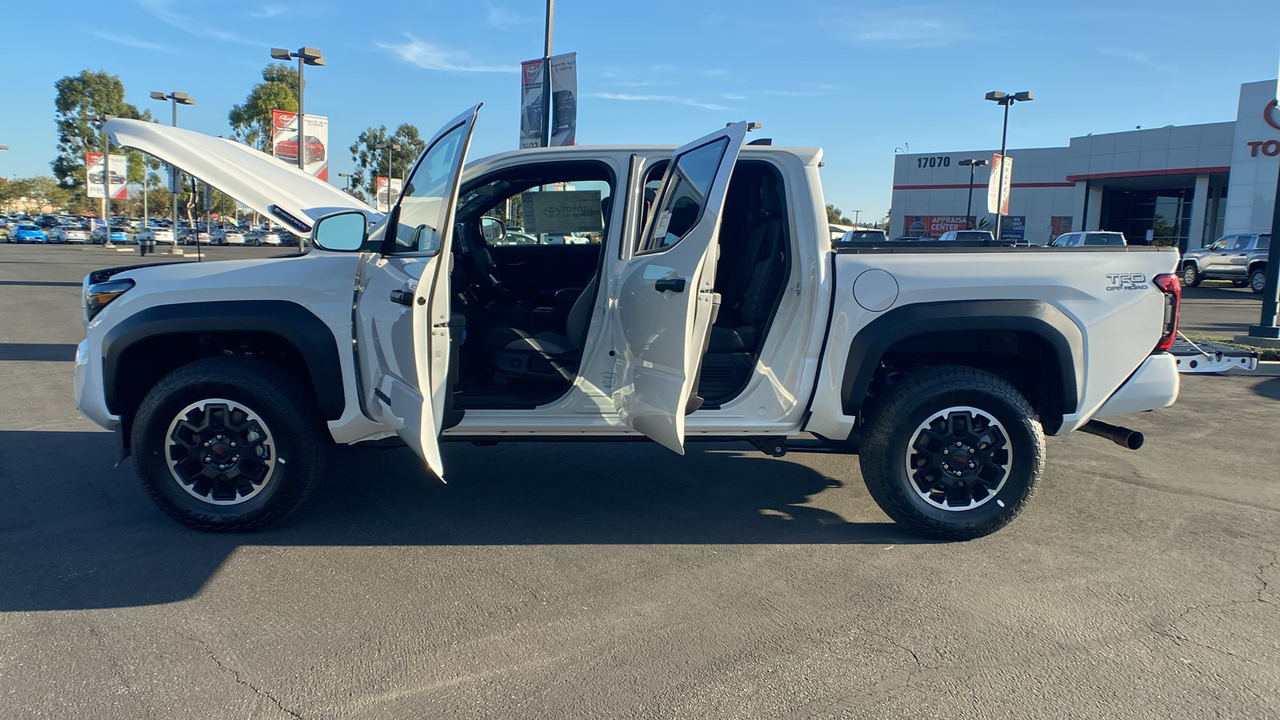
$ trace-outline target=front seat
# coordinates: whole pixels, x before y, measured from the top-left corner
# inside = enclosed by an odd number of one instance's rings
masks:
[[[598,273],[589,282],[572,306],[566,318],[565,335],[547,331],[531,335],[517,328],[506,326],[493,327],[486,335],[485,345],[490,363],[497,373],[516,378],[535,380],[572,382],[576,376],[582,349],[590,322],[598,281]]]

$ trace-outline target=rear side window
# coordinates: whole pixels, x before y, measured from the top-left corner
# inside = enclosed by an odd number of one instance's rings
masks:
[[[1262,250],[1269,250],[1271,235],[1260,235],[1258,241],[1257,245],[1257,249]]]
[[[1118,233],[1092,233],[1085,236],[1084,244],[1091,246],[1124,246],[1125,242],[1122,234]]]

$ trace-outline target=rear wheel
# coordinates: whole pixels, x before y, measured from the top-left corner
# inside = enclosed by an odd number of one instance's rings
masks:
[[[136,466],[145,491],[164,512],[185,525],[205,531],[238,531],[262,529],[280,520],[297,508],[312,491],[322,470],[323,426],[313,403],[294,380],[277,367],[258,359],[218,356],[191,363],[166,376],[147,394],[136,415],[130,439]]]
[[[1202,279],[1196,266],[1192,263],[1187,263],[1182,270],[1182,281],[1185,287],[1195,287],[1199,285]]]
[[[1265,267],[1253,269],[1250,274],[1249,285],[1253,293],[1260,294],[1264,292],[1266,285],[1266,274]]]
[[[871,495],[891,519],[917,533],[939,539],[969,539],[992,533],[1009,523],[1020,513],[1033,493],[1044,465],[1045,447],[1043,432],[1032,408],[1013,386],[992,374],[969,367],[941,366],[920,370],[895,386],[871,419],[860,450],[861,471]]]

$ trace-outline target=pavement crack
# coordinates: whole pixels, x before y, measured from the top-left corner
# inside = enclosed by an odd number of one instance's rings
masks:
[[[1270,549],[1258,548],[1272,557],[1269,562],[1259,564],[1252,576],[1257,586],[1252,596],[1244,599],[1227,600],[1219,603],[1208,603],[1188,606],[1163,628],[1153,624],[1149,627],[1158,636],[1172,640],[1177,645],[1190,645],[1215,652],[1252,664],[1256,662],[1220,647],[1193,640],[1180,630],[1180,624],[1194,612],[1221,611],[1230,608],[1258,603],[1274,604],[1267,596],[1270,592],[1270,585],[1265,576],[1268,571],[1274,569],[1280,562],[1280,555]]]
[[[281,701],[268,692],[256,686],[243,678],[239,671],[226,665],[217,657],[203,640],[193,635],[186,635],[186,639],[193,641],[200,646],[206,655],[219,669],[233,677],[236,684],[243,686],[251,690],[254,694],[266,699],[276,706],[280,711],[297,720],[303,720],[303,716],[285,707]]]

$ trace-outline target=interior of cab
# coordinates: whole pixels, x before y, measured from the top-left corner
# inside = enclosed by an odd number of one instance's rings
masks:
[[[460,348],[453,401],[460,410],[485,408],[526,409],[553,402],[570,389],[577,376],[603,268],[609,257],[617,258],[621,213],[613,213],[618,180],[607,165],[592,160],[517,166],[483,176],[460,188],[452,274],[453,314],[465,317],[466,332]],[[714,287],[722,298],[697,385],[703,408],[715,408],[737,396],[746,386],[790,274],[791,251],[783,185],[779,172],[768,162],[739,160],[730,181],[719,235],[720,253]],[[645,202],[652,202],[667,162],[653,166],[645,176]],[[574,218],[547,222],[549,207]]]

